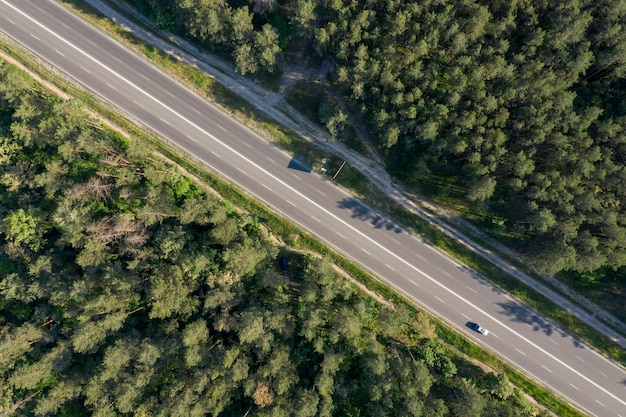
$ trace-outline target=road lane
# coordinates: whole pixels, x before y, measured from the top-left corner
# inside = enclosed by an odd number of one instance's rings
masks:
[[[120,109],[135,120],[153,129],[272,207],[379,276],[391,285],[416,300],[472,338],[503,356],[594,415],[626,417],[622,410],[626,409],[626,373],[512,301],[501,293],[382,218],[334,186],[327,178],[288,169],[290,157],[218,111],[210,104],[89,26],[49,0],[0,0],[0,30]],[[468,317],[492,330],[486,338],[465,327]]]

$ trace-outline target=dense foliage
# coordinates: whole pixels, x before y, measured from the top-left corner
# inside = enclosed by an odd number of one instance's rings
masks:
[[[525,240],[538,265],[548,273],[566,269],[592,271],[603,266],[620,267],[626,263],[626,257],[624,140],[625,119],[618,86],[626,68],[626,28],[625,23],[626,3],[595,1],[583,2],[520,1],[516,2],[372,2],[366,6],[329,11],[329,23],[314,32],[318,47],[332,52],[341,64],[337,76],[352,98],[362,103],[383,143],[396,163],[411,167],[404,174],[413,181],[429,177],[430,172],[462,178],[468,200],[489,202],[489,208],[506,218],[506,228]],[[336,21],[336,33],[328,38],[322,35]]]
[[[452,360],[437,343],[429,319],[384,307],[355,291],[355,287],[334,271],[328,260],[293,254],[288,272],[277,269],[278,248],[262,224],[197,185],[147,149],[101,127],[90,118],[76,101],[65,101],[46,94],[19,70],[0,61],[0,382],[0,415],[265,416],[531,416],[537,413],[503,375],[486,374],[459,359]]]
[[[626,68],[626,0],[580,0],[572,1],[536,0],[500,1],[466,0],[259,0],[253,1],[143,0],[143,8],[171,24],[171,28],[196,37],[209,46],[231,53],[241,73],[272,69],[281,51],[286,55],[304,47],[336,63],[335,83],[369,120],[391,162],[389,166],[408,182],[441,184],[440,178],[451,178],[467,200],[501,220],[497,230],[515,239],[542,270],[551,274],[564,270],[583,272],[626,266],[626,174],[624,166],[626,117],[622,81]]]

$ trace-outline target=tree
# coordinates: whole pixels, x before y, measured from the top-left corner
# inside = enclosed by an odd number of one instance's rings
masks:
[[[427,403],[425,408],[423,412],[423,417],[443,417],[448,415],[448,408],[445,403],[442,399],[438,398],[431,401]]]
[[[67,181],[65,177],[69,171],[67,165],[62,161],[58,159],[54,159],[46,164],[46,170],[35,177],[35,181],[36,185],[44,188],[47,197],[51,198],[56,194],[65,188],[66,182]]]
[[[233,55],[235,59],[235,63],[237,71],[243,75],[250,73],[256,73],[258,69],[258,63],[256,57],[252,51],[252,47],[248,44],[241,44],[234,50]]]
[[[182,209],[180,210],[179,217],[181,223],[186,224],[195,223],[201,225],[209,224],[209,208],[211,204],[210,200],[205,197],[196,197],[194,198],[189,198],[185,199]]]
[[[293,14],[291,18],[291,23],[294,27],[296,33],[305,38],[310,38],[314,30],[314,24],[317,18],[315,13],[316,1],[314,0],[297,0],[296,6]]]
[[[272,404],[274,400],[274,395],[270,387],[269,383],[259,383],[252,396],[255,404],[256,405],[262,408],[264,408]]]
[[[13,141],[6,137],[0,136],[0,164],[4,165],[11,161],[18,153],[22,147],[15,141]]]
[[[296,400],[296,406],[294,409],[296,417],[313,417],[317,415],[320,400],[319,396],[315,391],[309,390],[299,390],[295,396]]]
[[[206,321],[202,319],[199,319],[194,322],[188,324],[183,332],[183,345],[186,347],[185,360],[187,367],[195,367],[203,362],[202,354],[204,345],[209,341],[209,332]]]
[[[333,395],[335,388],[335,376],[341,364],[344,360],[344,356],[340,353],[334,352],[329,352],[323,356],[323,359],[320,365],[320,371],[315,381],[316,390],[319,394],[320,400],[318,411],[320,416],[331,415],[334,408]]]
[[[245,238],[241,241],[234,244],[223,252],[222,258],[225,263],[226,270],[230,271],[239,276],[247,276],[253,274],[259,263],[270,256],[275,256],[277,250],[268,242],[263,242],[257,239]]]
[[[486,401],[471,382],[464,378],[460,378],[457,383],[453,393],[453,398],[450,404],[450,409],[454,414],[455,416],[472,417],[480,417],[486,405]]]
[[[186,244],[186,232],[181,226],[171,226],[173,227],[164,226],[154,235],[154,242],[160,249],[160,254],[164,259],[177,260]]]
[[[171,265],[163,268],[155,273],[151,280],[151,284],[149,290],[151,303],[150,317],[163,319],[168,318],[174,315],[185,317],[191,316],[196,310],[199,303],[197,298],[192,295],[193,288],[188,287],[190,283],[185,281],[182,270],[177,266]]]
[[[265,332],[263,320],[263,317],[259,315],[259,311],[245,311],[240,314],[237,321],[238,325],[238,331],[239,339],[241,344],[249,344],[257,341]]]
[[[97,267],[102,265],[111,260],[112,256],[110,249],[104,241],[94,238],[90,238],[80,242],[82,246],[76,255],[76,264],[82,268]]]
[[[24,364],[16,368],[8,382],[16,389],[36,390],[46,384],[46,380],[50,379],[54,373],[62,373],[71,361],[71,349],[67,343],[62,342],[47,352],[37,361],[30,364]]]
[[[255,32],[254,37],[254,47],[256,51],[257,59],[260,67],[268,72],[273,72],[276,64],[276,57],[281,51],[279,44],[279,36],[275,29],[270,24],[265,24],[260,31]]]
[[[495,190],[497,184],[496,180],[490,177],[483,177],[472,184],[468,191],[467,198],[471,201],[484,201],[490,198],[493,194]]]
[[[221,245],[226,246],[230,245],[240,233],[240,227],[239,229],[238,219],[234,217],[229,217],[214,226],[210,233],[212,240],[217,243]]]
[[[38,400],[33,414],[40,416],[53,415],[58,415],[60,408],[65,404],[79,397],[83,391],[80,381],[74,380],[72,381],[61,381],[57,384],[42,398]]]
[[[17,106],[23,97],[32,95],[33,92],[36,91],[35,84],[32,79],[28,76],[26,72],[19,70],[17,66],[7,64],[3,61],[0,70],[0,78],[3,82],[0,82],[0,103],[2,104],[1,108],[13,107]]]
[[[32,251],[37,251],[44,242],[43,237],[44,230],[41,219],[35,215],[33,210],[26,210],[18,208],[7,215],[3,220],[3,226],[1,231],[5,233],[10,240],[27,245]]]
[[[12,369],[16,366],[19,359],[24,357],[32,350],[38,346],[35,343],[46,338],[47,335],[43,329],[28,322],[24,322],[18,327],[11,328],[6,326],[0,327],[0,370],[4,371]]]
[[[240,46],[249,43],[252,37],[254,27],[252,22],[253,14],[248,12],[248,7],[241,7],[234,10],[229,21],[231,31],[230,36],[230,42],[234,42],[235,44]]]
[[[110,333],[117,331],[121,328],[127,318],[127,314],[123,311],[119,311],[104,315],[104,317],[96,317],[77,326],[71,337],[71,341],[74,352],[79,353],[91,353],[96,351],[102,344]]]
[[[205,42],[213,42],[218,45],[228,39],[226,33],[226,25],[231,12],[230,8],[226,6],[224,2],[219,0],[178,0],[176,7],[181,12],[179,15],[180,21],[180,25],[186,27],[190,34]]]
[[[507,400],[514,392],[514,388],[510,382],[506,374],[502,373],[497,375],[493,374],[489,374],[487,378],[487,386],[486,388],[489,393],[494,396],[501,400]]]
[[[336,103],[327,98],[321,102],[318,113],[320,120],[326,127],[332,139],[336,139],[339,134],[343,131],[347,116],[339,107]]]
[[[111,346],[107,347],[104,353],[104,357],[102,363],[102,369],[98,376],[99,382],[103,383],[110,380],[119,381],[119,376],[123,369],[127,368],[133,358],[135,351],[133,344],[130,340],[122,339],[117,341]]]

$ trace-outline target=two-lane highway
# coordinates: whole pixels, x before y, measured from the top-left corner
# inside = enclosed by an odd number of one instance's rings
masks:
[[[223,176],[229,179],[331,246],[379,276],[393,287],[415,300],[468,336],[489,348],[591,414],[604,417],[626,417],[626,372],[515,302],[490,285],[361,204],[324,177],[288,168],[291,157],[259,137],[168,76],[72,14],[52,0],[0,0],[0,32],[22,45],[139,123],[149,127]],[[488,336],[481,335],[466,327],[469,321],[479,323],[491,331]]]

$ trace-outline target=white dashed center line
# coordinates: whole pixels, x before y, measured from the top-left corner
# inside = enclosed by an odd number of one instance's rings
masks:
[[[434,298],[435,298],[439,301],[445,304],[444,300],[443,300],[439,297],[438,296],[434,296]]]
[[[395,269],[391,266],[387,264],[384,265],[386,266],[393,271],[395,271]]]
[[[247,175],[245,171],[244,171],[239,168],[236,169],[245,175]]]
[[[543,368],[549,372],[552,373],[552,371],[548,368],[542,365],[542,369]]]
[[[313,216],[311,216],[312,219],[316,221],[321,223],[321,221],[315,217]]]
[[[159,118],[160,120],[168,125],[170,125],[170,123],[162,118],[160,116]]]
[[[580,389],[574,385],[570,383],[569,385],[575,389],[579,391]]]
[[[368,255],[372,256],[371,255],[371,253],[366,250],[362,248],[361,249],[362,251]]]
[[[290,201],[288,200],[286,200],[289,204],[295,207],[296,205]]]
[[[186,135],[186,137],[194,142],[197,142],[197,140],[188,135]]]
[[[515,350],[524,356],[526,356],[526,354],[522,351],[516,348]]]
[[[262,184],[263,187],[270,191],[272,191],[271,188],[264,184]]]
[[[213,151],[210,151],[212,154],[221,159],[221,156]],[[242,170],[241,172],[243,172]]]
[[[40,41],[40,38],[39,38],[33,34],[31,32],[30,36],[31,36],[37,40]]]

